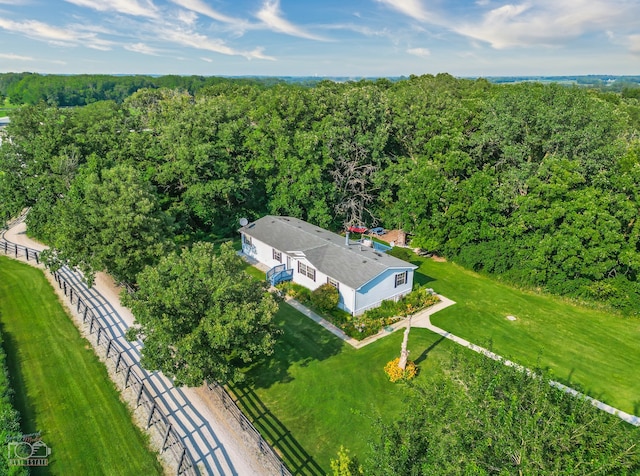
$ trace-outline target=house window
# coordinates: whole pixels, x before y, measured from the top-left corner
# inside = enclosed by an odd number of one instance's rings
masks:
[[[327,277],[327,283],[333,286],[337,289],[339,290],[339,282],[329,277]]]
[[[407,276],[408,272],[406,270],[405,272],[399,273],[395,275],[395,287],[398,287],[407,283]]]
[[[282,256],[281,252],[275,249],[273,249],[272,254],[273,259],[279,262],[280,264],[282,261]]]
[[[312,280],[315,281],[316,274],[316,270],[299,261],[298,264],[298,272],[303,275],[306,276]]]
[[[243,240],[244,244],[246,244],[250,246],[252,246],[252,237],[248,236],[244,234],[243,235]]]

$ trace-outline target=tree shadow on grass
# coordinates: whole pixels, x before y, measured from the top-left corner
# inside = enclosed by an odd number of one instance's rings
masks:
[[[416,365],[418,365],[425,360],[430,352],[442,342],[447,338],[443,336],[438,339],[438,340],[434,342],[418,356],[418,358],[414,361]]]
[[[597,392],[593,389],[585,386],[577,381],[573,380],[573,375],[575,371],[575,368],[572,368],[569,372],[566,378],[557,375],[552,379],[582,394],[607,404],[606,400],[607,396],[605,391],[601,391]]]
[[[289,430],[271,412],[248,385],[227,385],[235,396],[244,414],[250,419],[261,434],[276,450],[294,475],[322,475],[326,473],[291,434]]]
[[[322,361],[341,352],[346,344],[321,326],[299,312],[289,305],[283,302],[278,312],[274,318],[274,323],[282,332],[277,338],[273,354],[255,363],[246,372],[247,380],[257,388],[267,388],[276,383],[285,383],[293,380],[288,370],[293,365],[304,367],[313,361]]]

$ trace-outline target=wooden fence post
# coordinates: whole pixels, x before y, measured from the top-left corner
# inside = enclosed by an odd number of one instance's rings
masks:
[[[144,388],[144,383],[141,382],[140,390],[139,390],[136,402],[136,407],[140,405],[140,401]]]
[[[156,405],[155,400],[154,400],[147,422],[146,429],[149,429],[151,425],[151,420],[152,422],[154,412],[156,411]]]
[[[121,359],[122,355],[122,351],[119,351],[118,353],[118,357],[116,362],[116,366],[115,368],[116,372],[118,372],[119,366]]]
[[[167,425],[167,428],[164,436],[162,445],[161,449],[161,453],[165,451],[167,442],[171,431],[172,426],[169,422]]]
[[[181,474],[182,470],[182,465],[184,461],[184,459],[186,455],[186,449],[183,445],[183,450],[179,461],[178,468],[178,474]]]
[[[129,387],[128,386],[128,383],[131,371],[131,368],[134,366],[132,365],[131,365],[127,367],[127,371],[125,377],[125,388]]]

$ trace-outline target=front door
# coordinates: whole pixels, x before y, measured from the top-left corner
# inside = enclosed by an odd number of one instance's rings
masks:
[[[287,269],[291,269],[291,257],[287,255],[286,260],[286,265]]]

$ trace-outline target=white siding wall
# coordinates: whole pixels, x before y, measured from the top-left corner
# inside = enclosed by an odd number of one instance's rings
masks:
[[[254,238],[251,238],[251,246],[247,245],[245,238],[243,238],[243,252],[247,255],[257,260],[270,268],[280,264],[286,264],[286,257],[284,252],[282,252],[282,263],[279,262],[273,258],[273,247],[270,246]]]
[[[412,290],[413,280],[413,269],[389,269],[359,289],[356,294],[355,313],[357,315],[362,313],[368,309],[378,306],[383,300],[397,300]],[[407,279],[404,285],[395,286],[396,278],[396,274],[407,272]]]
[[[412,290],[413,278],[413,269],[391,269],[380,275],[357,291],[347,286],[343,283],[339,283],[339,291],[341,298],[339,308],[356,315],[380,304],[383,300],[398,299]],[[287,264],[287,256],[283,250],[279,250],[282,254],[282,262],[273,259],[273,247],[251,237],[251,245],[249,245],[243,236],[243,252],[270,268],[280,264]],[[293,277],[294,282],[313,290],[327,283],[327,276],[316,269],[316,274],[315,281],[298,272],[298,265],[299,261],[310,267],[315,269],[305,258],[295,259],[291,258],[291,266],[294,270]],[[395,275],[407,270],[407,282],[403,285],[395,287]]]

